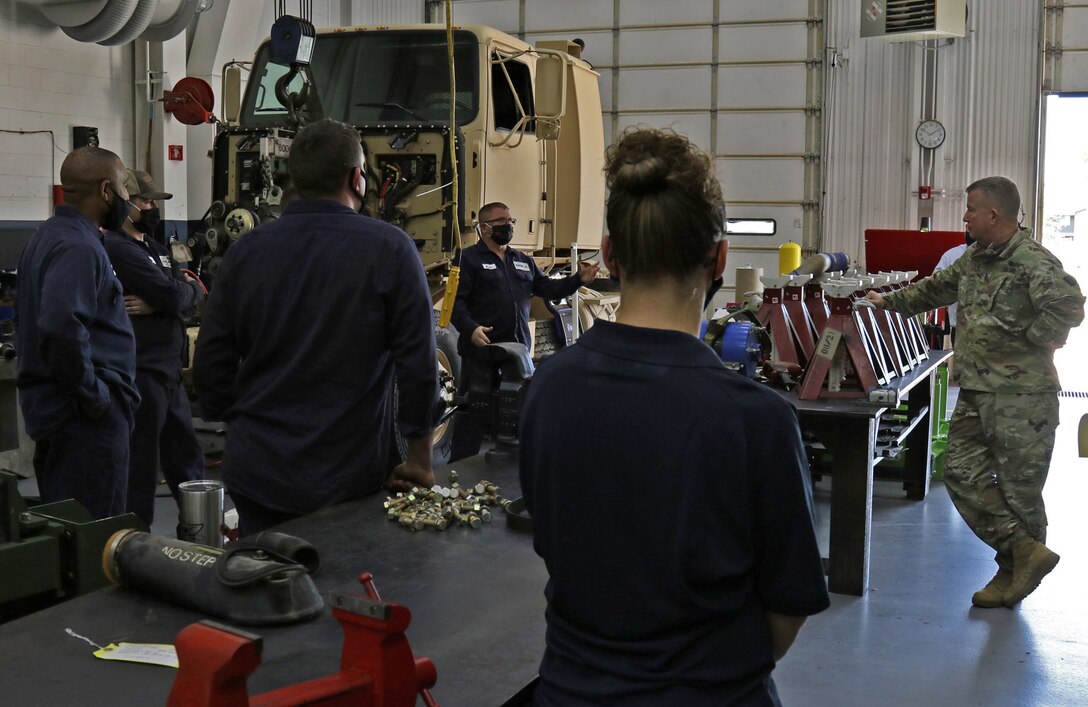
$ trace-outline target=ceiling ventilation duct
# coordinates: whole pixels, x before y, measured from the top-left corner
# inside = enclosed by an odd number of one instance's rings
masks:
[[[23,0],[25,4],[36,5],[46,19],[57,25],[69,36],[81,42],[93,42],[107,46],[117,46],[139,38],[148,41],[167,41],[184,30],[198,14],[211,5],[210,0]]]
[[[861,0],[861,36],[882,38],[888,41],[898,42],[965,37],[967,11],[966,0]]]

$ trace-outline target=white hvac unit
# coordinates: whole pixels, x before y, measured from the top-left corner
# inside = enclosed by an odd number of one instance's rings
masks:
[[[861,36],[882,38],[888,41],[897,42],[964,37],[966,28],[966,0],[861,0]]]

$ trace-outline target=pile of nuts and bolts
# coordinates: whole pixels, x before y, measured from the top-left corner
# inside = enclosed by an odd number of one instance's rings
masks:
[[[389,519],[415,531],[431,528],[437,531],[442,531],[451,526],[456,525],[478,528],[492,520],[491,507],[500,506],[505,510],[511,501],[500,496],[500,487],[486,480],[469,487],[459,485],[457,471],[449,471],[449,487],[443,487],[437,484],[430,488],[413,487],[409,492],[399,492],[394,496],[388,497],[384,504]]]

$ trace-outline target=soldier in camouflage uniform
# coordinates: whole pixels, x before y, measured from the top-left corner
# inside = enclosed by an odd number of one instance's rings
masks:
[[[958,511],[975,534],[996,551],[997,575],[971,599],[979,607],[1013,606],[1033,591],[1060,559],[1045,546],[1047,524],[1042,493],[1051,458],[1058,419],[1059,382],[1053,359],[1054,350],[1064,345],[1069,331],[1083,320],[1085,300],[1075,279],[1063,271],[1062,263],[1032,238],[1031,230],[1018,227],[1020,199],[1016,184],[1003,177],[988,177],[967,187],[967,208],[963,221],[976,241],[957,262],[914,285],[883,297],[871,291],[867,298],[875,304],[908,315],[958,302],[958,331],[954,379],[962,389],[950,425],[945,484]]]

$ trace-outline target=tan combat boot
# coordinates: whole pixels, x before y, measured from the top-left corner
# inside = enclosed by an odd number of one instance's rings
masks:
[[[977,607],[984,608],[994,608],[1004,606],[1004,595],[1010,589],[1013,578],[1013,572],[1004,568],[999,568],[997,572],[985,587],[974,593],[972,597],[972,604]]]
[[[1061,558],[1040,542],[1029,538],[1018,542],[1012,547],[1013,563],[1013,577],[1010,587],[1003,597],[1004,605],[1011,608],[1035,590],[1044,577],[1053,570]]]

